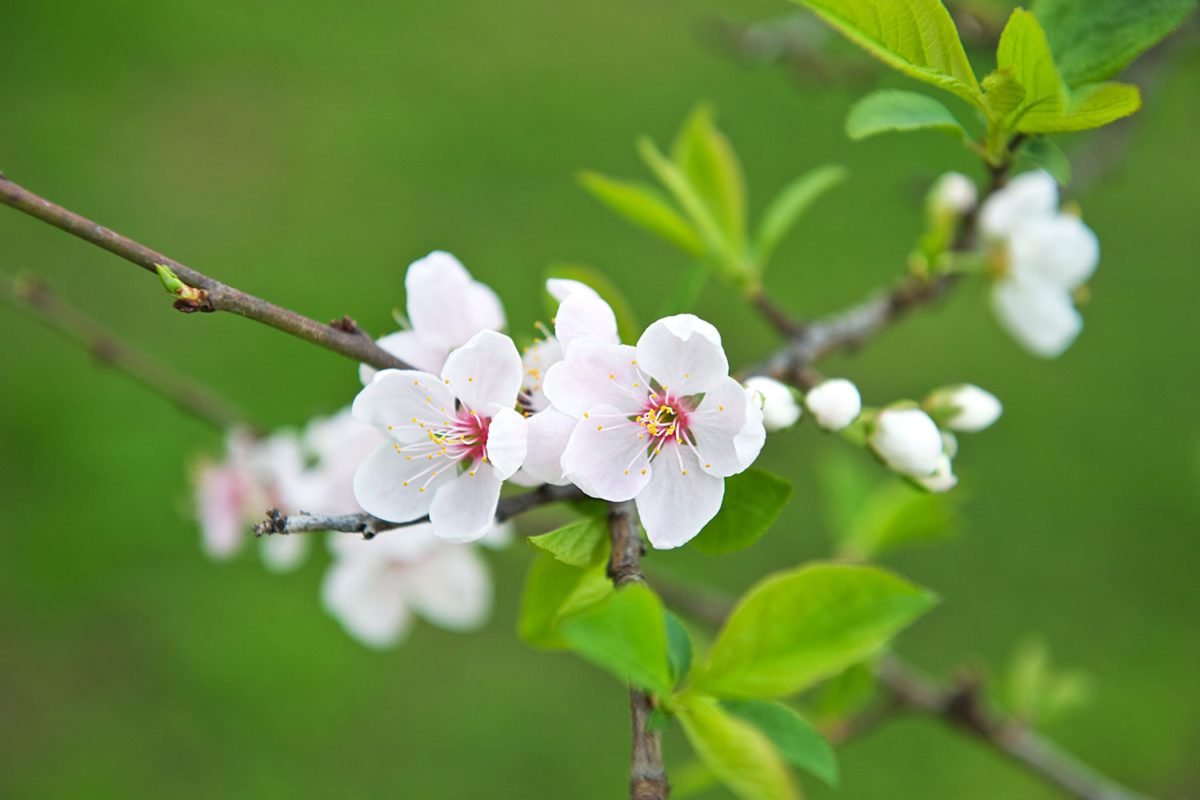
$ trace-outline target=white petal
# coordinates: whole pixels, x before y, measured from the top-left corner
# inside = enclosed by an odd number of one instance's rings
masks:
[[[543,385],[546,396],[559,411],[578,419],[593,406],[608,405],[633,415],[641,413],[649,392],[637,370],[637,354],[634,347],[623,345],[615,345],[584,340],[577,340],[564,360],[551,367],[547,373]]]
[[[746,380],[745,387],[756,399],[762,412],[766,430],[774,432],[791,427],[799,420],[802,412],[791,389],[777,380],[763,376],[755,376]]]
[[[979,220],[981,229],[985,236],[992,239],[1006,239],[1022,224],[1031,220],[1049,217],[1055,214],[1058,206],[1058,189],[1054,178],[1044,171],[1035,171],[1020,175],[1009,182],[1007,186],[991,196],[981,208]]]
[[[600,300],[600,295],[588,285],[580,281],[565,279],[551,278],[546,281],[547,290],[554,299],[560,303],[573,295],[585,295]]]
[[[225,465],[210,464],[202,468],[197,479],[196,495],[197,515],[201,527],[203,548],[206,554],[215,559],[227,559],[236,554],[243,545],[247,532],[243,513],[242,500],[244,492],[242,485],[243,477],[241,471]]]
[[[1067,289],[1074,289],[1086,282],[1094,273],[1099,261],[1099,244],[1095,233],[1075,216],[1060,214],[1053,217],[1033,220],[1021,225],[1014,231],[1009,244],[1009,265],[1018,282],[1028,279],[1040,280]]]
[[[1071,345],[1082,329],[1083,321],[1068,292],[1058,287],[1033,283],[1020,283],[1009,280],[998,283],[993,291],[993,307],[1002,325],[1027,351],[1044,358],[1058,357]]]
[[[443,381],[468,408],[482,410],[493,404],[511,408],[515,405],[522,380],[521,358],[512,340],[504,334],[489,330],[478,332],[463,346],[450,353],[441,374]]]
[[[809,391],[805,398],[805,402],[817,423],[826,430],[837,431],[849,426],[861,413],[862,404],[859,392],[853,383],[845,379],[831,379],[823,382]]]
[[[527,420],[511,407],[502,407],[492,406],[490,411],[492,415],[487,437],[487,456],[499,479],[506,480],[520,468],[526,457],[527,443]]]
[[[466,542],[478,540],[485,535],[494,521],[502,482],[490,465],[481,463],[460,474],[437,491],[429,511],[435,534],[442,539],[454,542]]]
[[[354,638],[371,647],[384,648],[398,643],[405,635],[409,626],[410,616],[406,605],[402,573],[388,569],[386,560],[382,558],[335,561],[326,572],[322,585],[322,602],[325,608],[344,628]]]
[[[932,475],[944,453],[941,434],[936,424],[924,411],[914,408],[885,408],[876,418],[868,441],[872,448],[895,471],[913,477],[923,477]]]
[[[957,485],[958,481],[952,470],[951,456],[943,455],[932,475],[915,479],[925,488],[931,492],[939,493],[948,491]]]
[[[492,550],[500,550],[509,546],[514,538],[516,527],[512,521],[495,524],[488,528],[483,537],[477,543]]]
[[[441,463],[432,471],[433,462],[421,457],[407,458],[396,451],[393,444],[387,443],[374,450],[354,473],[354,495],[359,505],[368,513],[385,520],[397,522],[411,521],[427,515],[438,488],[448,483],[454,477],[456,466],[447,462]]]
[[[619,340],[615,315],[610,306],[590,289],[586,292],[577,291],[568,295],[559,305],[555,318],[555,334],[565,351],[573,342],[582,339],[617,344]]]
[[[506,325],[501,303],[493,291],[485,285],[474,280],[458,260],[449,253],[436,251],[409,266],[405,279],[408,317],[414,331],[428,344],[449,350],[464,344],[481,330],[500,330]]]
[[[963,174],[955,172],[949,172],[944,174],[939,178],[932,191],[932,201],[936,211],[958,215],[965,214],[974,208],[977,201],[977,188],[975,182]]]
[[[522,365],[523,373],[520,404],[529,411],[538,412],[549,406],[549,401],[544,394],[543,385],[548,369],[563,359],[563,349],[556,337],[550,337],[546,339],[539,339],[525,349],[522,355]]]
[[[991,426],[1001,415],[1003,408],[1001,403],[992,393],[972,384],[964,384],[937,391],[931,397],[926,407],[946,409],[949,413],[944,422],[944,427],[954,431],[965,432],[979,432]]]
[[[356,397],[352,406],[352,413],[358,419],[388,431],[392,437],[404,443],[421,441],[427,436],[420,423],[441,422],[454,413],[454,394],[434,375],[418,371],[402,370],[384,370],[379,373],[371,383],[362,389]]]
[[[695,457],[688,449],[667,445],[655,460],[653,477],[648,486],[637,496],[636,503],[639,516],[651,543],[657,549],[677,548],[694,538],[719,510],[723,499],[724,479],[707,473],[700,469]]]
[[[641,370],[678,397],[705,392],[728,374],[728,362],[721,344],[720,335],[712,325],[690,314],[683,314],[657,320],[642,335],[637,344],[637,361]]]
[[[561,461],[564,477],[590,496],[610,501],[623,501],[635,497],[650,480],[650,465],[647,453],[648,444],[643,426],[630,421],[612,406],[597,406],[583,419],[579,421],[571,435]]]
[[[572,433],[578,421],[551,407],[537,413],[528,418],[528,447],[523,469],[536,483],[549,483],[555,485],[563,485],[567,482],[563,475],[561,461]]]
[[[486,621],[492,602],[492,584],[486,565],[473,547],[455,544],[443,544],[432,556],[407,572],[405,590],[410,608],[432,624],[454,631],[465,631],[477,628]]]
[[[307,555],[309,547],[307,534],[287,535],[276,534],[262,537],[260,548],[261,556],[266,567],[271,571],[277,573],[286,573],[296,569],[302,565]]]
[[[376,340],[376,344],[387,352],[406,362],[412,368],[434,374],[439,373],[450,349],[435,345],[422,339],[413,331],[399,331]],[[359,369],[360,380],[364,386],[370,383],[377,373],[377,369],[365,364],[360,364]]]
[[[748,448],[739,451],[738,438],[744,431],[748,419],[752,418],[751,411],[753,404],[748,394],[736,380],[727,377],[722,379],[715,388],[706,393],[699,407],[688,416],[688,432],[692,439],[703,469],[711,474],[725,477],[741,472],[751,463],[745,460]],[[758,429],[762,430],[761,417],[758,417]],[[758,454],[756,448],[750,460]],[[765,439],[765,430],[761,438]],[[746,436],[753,431],[746,431]]]

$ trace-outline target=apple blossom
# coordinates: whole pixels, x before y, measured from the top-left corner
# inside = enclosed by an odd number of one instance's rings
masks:
[[[794,426],[803,412],[791,388],[774,379],[764,376],[754,376],[744,381],[744,386],[751,395],[752,399],[762,411],[765,429],[769,432],[779,431]]]
[[[521,382],[521,359],[512,341],[502,334],[485,329],[449,355],[439,377],[417,370],[383,370],[358,395],[352,405],[354,416],[386,431],[392,441],[377,447],[360,465],[354,476],[354,496],[365,511],[388,521],[407,522],[429,515],[435,535],[455,542],[480,539],[494,518],[502,481],[510,477],[521,465],[526,453],[526,421],[515,409]]]
[[[634,499],[649,539],[656,548],[675,548],[692,539],[719,510],[724,492],[724,479],[745,470],[757,456],[766,437],[761,411],[729,372],[719,333],[712,325],[692,315],[684,314],[655,321],[641,336],[636,347],[581,339],[570,344],[563,360],[549,369],[544,384],[545,394],[555,408],[577,421],[561,460],[563,475],[590,496],[614,502]]]
[[[860,393],[853,383],[845,379],[829,379],[810,390],[805,397],[805,403],[819,425],[826,430],[837,431],[849,426],[861,414],[862,404]]]
[[[484,284],[475,280],[456,257],[444,251],[434,251],[409,266],[405,278],[407,319],[412,329],[389,334],[377,340],[378,346],[417,369],[433,373],[439,372],[451,350],[463,345],[481,330],[502,330],[506,324],[503,308],[494,291]],[[365,386],[377,372],[369,365],[360,365],[360,378]]]
[[[932,475],[938,467],[943,454],[943,445],[941,433],[931,417],[922,410],[910,407],[889,407],[880,411],[873,421],[868,438],[870,446],[890,468],[902,474],[916,478],[924,478]]]
[[[952,431],[973,433],[981,431],[991,426],[1001,415],[1003,408],[1001,403],[992,393],[972,384],[963,384],[935,390],[924,402],[924,407],[940,421],[942,427]]]

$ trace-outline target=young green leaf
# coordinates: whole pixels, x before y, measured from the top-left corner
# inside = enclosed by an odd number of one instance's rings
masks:
[[[701,239],[688,221],[673,208],[668,200],[657,189],[643,184],[615,179],[595,172],[585,171],[578,175],[579,184],[596,198],[619,215],[638,226],[662,238],[696,258],[703,257],[706,248]]]
[[[719,781],[741,800],[798,800],[799,794],[778,751],[766,735],[749,723],[725,711],[714,698],[686,693],[680,698],[677,713],[685,734],[697,755]]]
[[[532,646],[547,649],[562,649],[568,645],[558,632],[558,623],[563,617],[600,600],[612,591],[612,586],[606,574],[606,565],[602,563],[585,570],[564,564],[547,553],[541,553],[532,563],[524,587],[518,621],[518,633],[521,639]]]
[[[951,535],[956,520],[954,510],[946,495],[919,491],[905,484],[897,482],[884,485],[870,495],[851,524],[843,532],[839,539],[840,555],[856,559],[870,560],[909,544],[944,539]]]
[[[998,120],[1005,119],[1020,106],[1026,95],[1026,90],[1010,68],[996,70],[988,74],[981,83],[984,90],[984,102],[991,118]]]
[[[1064,187],[1070,183],[1072,174],[1069,160],[1065,153],[1048,137],[1042,136],[1031,139],[1021,150],[1018,157],[1018,165],[1031,165],[1043,169],[1051,174]]]
[[[764,213],[758,229],[754,248],[756,265],[760,270],[764,269],[778,245],[812,204],[826,192],[843,182],[847,176],[846,168],[836,165],[827,165],[812,169],[797,178],[783,188],[770,203]]]
[[[755,543],[776,520],[791,497],[792,487],[788,481],[763,469],[753,467],[725,481],[725,492],[720,511],[690,543],[694,548],[708,555],[720,555],[744,549]]]
[[[751,723],[771,740],[785,760],[793,766],[811,773],[831,787],[836,788],[839,780],[837,759],[829,742],[806,720],[790,707],[779,702],[750,700],[746,701],[726,701],[723,705],[734,714]]]
[[[1196,0],[1036,0],[1032,10],[1044,27],[1063,78],[1070,87],[1107,80],[1119,73],[1135,59],[1179,26],[1196,7]]]
[[[879,90],[860,100],[852,107],[846,119],[845,127],[848,137],[856,141],[887,132],[905,132],[917,130],[940,130],[965,139],[968,135],[959,122],[943,104],[934,99],[915,92],[895,90]]]
[[[940,0],[796,0],[811,9],[850,40],[891,67],[909,76],[955,94],[975,106],[982,108],[981,92],[951,16]]]
[[[690,636],[681,620],[672,612],[666,610],[665,615],[669,662],[672,680],[675,686],[685,680],[691,668],[693,655],[693,649]]]
[[[627,297],[609,277],[599,270],[582,264],[570,263],[555,263],[547,270],[546,277],[576,280],[589,286],[605,300],[613,310],[617,320],[619,334],[624,342],[634,342],[641,333],[642,328]],[[598,504],[602,514],[606,513],[604,504]],[[552,316],[556,310],[556,306],[549,309]],[[594,501],[588,501],[595,505]]]
[[[1081,86],[1068,97],[1066,110],[1060,115],[1044,114],[1034,109],[1022,119],[1017,129],[1030,133],[1066,133],[1094,129],[1136,113],[1141,107],[1141,97],[1137,87],[1127,84],[1110,82]]]
[[[769,576],[750,589],[730,615],[712,647],[706,663],[694,671],[693,686],[699,691],[726,698],[771,698],[794,694],[870,655],[889,641],[892,637],[935,604],[934,595],[890,573],[876,568],[838,564],[815,564]]]
[[[875,695],[877,681],[871,661],[864,661],[851,666],[826,682],[822,685],[814,701],[814,710],[820,720],[844,719],[866,708]]]
[[[604,521],[593,518],[585,518],[544,534],[528,537],[529,544],[549,554],[559,561],[572,567],[585,568],[602,562],[607,558],[608,549],[605,545],[609,540],[607,527]]]
[[[652,590],[642,584],[631,584],[614,592],[604,599],[562,619],[559,625],[560,633],[571,649],[587,660],[611,672],[620,679],[657,693],[668,693],[673,686],[668,653],[668,636],[662,603]]]
[[[735,250],[740,250],[744,246],[746,193],[742,167],[727,137],[716,128],[712,108],[703,104],[693,110],[684,124],[672,148],[672,159],[703,201]]]

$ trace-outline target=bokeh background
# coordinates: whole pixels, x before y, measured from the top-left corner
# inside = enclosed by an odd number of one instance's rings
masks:
[[[752,21],[789,13],[785,2],[375,2],[135,0],[101,3],[6,0],[0,8],[0,165],[13,180],[221,278],[323,320],[349,313],[374,332],[388,329],[407,263],[434,248],[450,249],[503,296],[515,333],[544,316],[538,280],[552,260],[584,261],[610,273],[645,321],[681,277],[687,260],[614,218],[573,184],[579,167],[640,175],[632,143],[643,132],[665,143],[696,100],[712,100],[745,162],[754,210],[799,171],[828,161],[848,165],[853,179],[818,205],[780,252],[767,282],[777,301],[807,315],[839,308],[896,276],[920,227],[919,196],[930,179],[949,167],[979,172],[968,155],[934,133],[851,144],[840,130],[849,103],[873,84],[899,82],[870,67],[849,87],[735,59],[706,33],[713,19]],[[317,604],[323,549],[296,575],[267,575],[251,550],[233,564],[207,562],[188,512],[187,464],[220,446],[219,436],[10,309],[0,306],[0,797],[615,797],[624,793],[629,733],[623,688],[571,657],[531,652],[513,634],[527,550],[521,544],[493,557],[498,588],[494,618],[482,633],[463,637],[422,625],[400,649],[376,654],[349,640]],[[1024,354],[996,327],[979,286],[896,328],[860,355],[829,365],[876,400],[918,395],[937,384],[968,379],[996,391],[1007,407],[999,426],[969,441],[957,462],[966,500],[962,533],[949,544],[902,553],[891,565],[942,594],[944,604],[898,641],[899,651],[936,674],[962,663],[999,666],[1028,634],[1045,635],[1057,662],[1093,675],[1093,702],[1047,731],[1067,748],[1153,795],[1183,798],[1200,794],[1200,417],[1196,414],[1200,173],[1194,134],[1200,127],[1200,52],[1180,47],[1143,112],[1125,127],[1124,154],[1077,198],[1104,247],[1082,338],[1061,360],[1045,364]],[[17,213],[0,208],[0,260],[5,270],[29,269],[148,350],[218,388],[268,425],[295,424],[348,403],[357,387],[353,364],[236,317],[173,314],[157,283],[126,263]],[[1049,798],[1055,796],[1013,766],[929,720],[903,720],[843,750],[843,789],[810,793],[844,798]],[[737,592],[765,571],[829,552],[817,476],[823,459],[845,446],[805,425],[772,439],[764,461],[796,482],[787,516],[752,550],[715,560],[684,551],[653,555],[649,567]],[[772,332],[716,286],[695,309],[724,330],[734,363],[745,363],[772,348]],[[676,732],[667,741],[673,765],[687,753]]]

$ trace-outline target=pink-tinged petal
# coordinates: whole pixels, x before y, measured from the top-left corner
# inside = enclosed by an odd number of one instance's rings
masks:
[[[642,371],[676,396],[686,396],[707,391],[728,375],[728,362],[717,330],[710,324],[691,314],[682,314],[658,320],[643,333],[637,344],[637,362]]]
[[[584,285],[573,281],[559,281],[560,284],[574,284],[564,290],[559,287],[563,296],[559,297],[560,303],[555,316],[555,334],[565,351],[576,340],[589,340],[617,344],[619,340],[615,315],[611,307],[592,290]]]
[[[544,483],[564,486],[567,482],[562,471],[562,457],[578,421],[551,407],[539,412],[528,418],[528,447],[523,469],[534,481],[533,485]]]
[[[1054,286],[1013,281],[1001,281],[993,291],[993,307],[1004,328],[1026,349],[1038,357],[1051,358],[1059,356],[1071,345],[1082,329],[1083,319],[1074,306],[1070,295],[1066,290]]]
[[[272,535],[261,538],[260,553],[265,566],[272,572],[281,574],[293,571],[302,565],[307,555],[309,547],[309,541],[307,536],[299,535]]]
[[[447,359],[441,374],[443,381],[468,408],[481,411],[493,404],[511,408],[515,405],[522,381],[522,366],[520,356],[510,337],[494,331],[486,330],[478,333],[465,345],[453,351]]]
[[[440,425],[455,414],[455,396],[438,377],[424,372],[405,370],[384,370],[356,396],[352,408],[354,417],[389,432],[393,438],[403,443],[419,442],[428,437],[422,425],[433,423]]]
[[[505,327],[504,312],[499,299],[489,287],[474,280],[454,255],[437,250],[410,266],[405,279],[408,317],[413,329],[425,343],[448,350],[463,345],[481,330],[499,330]]]
[[[610,406],[596,406],[586,417],[579,421],[571,435],[561,460],[564,477],[590,496],[614,502],[628,500],[637,495],[649,482],[651,470],[647,452],[649,442],[643,427],[629,420],[615,408]]]
[[[384,350],[402,360],[414,369],[435,374],[439,373],[449,352],[449,348],[442,347],[423,340],[413,331],[401,331],[384,336],[375,343]],[[378,371],[369,365],[360,364],[359,369],[360,380],[364,386],[370,383]]]
[[[492,604],[492,583],[487,567],[475,548],[464,545],[444,544],[427,559],[407,572],[405,590],[409,606],[413,611],[434,625],[453,631],[466,631],[478,628],[487,620]]]
[[[481,463],[460,474],[438,490],[430,508],[430,519],[434,527],[434,532],[439,538],[453,542],[466,542],[475,541],[483,537],[494,522],[502,481],[490,465]]]
[[[375,648],[385,648],[397,644],[407,633],[411,618],[406,604],[403,573],[388,568],[387,561],[381,557],[335,561],[326,572],[322,585],[322,604],[350,635],[362,643]]]
[[[240,471],[226,466],[209,464],[203,467],[198,475],[196,493],[197,515],[201,528],[203,549],[210,558],[221,560],[230,558],[240,550],[246,537],[247,529],[243,515],[244,479]]]
[[[636,504],[639,516],[651,543],[657,549],[667,549],[679,547],[694,538],[719,511],[723,498],[725,479],[704,473],[691,450],[673,445],[667,445],[655,460],[652,480],[637,497]]]
[[[389,443],[376,448],[358,468],[354,477],[354,495],[359,505],[368,513],[387,521],[404,522],[418,519],[429,513],[432,502],[440,487],[447,485],[455,475],[456,465],[442,459],[430,460],[424,457],[407,457],[397,452],[393,444]]]
[[[520,468],[526,457],[527,445],[527,420],[512,408],[492,406],[490,411],[492,415],[488,433],[487,450],[487,458],[500,480],[506,480]]]
[[[748,438],[747,430],[752,433],[755,429],[754,422],[757,418],[757,429],[762,430],[761,412],[750,399],[745,390],[736,380],[727,377],[720,380],[716,387],[705,394],[700,406],[688,416],[688,431],[694,442],[701,468],[711,474],[724,477],[736,474],[745,469],[758,451],[746,446],[743,452],[739,450],[739,437]],[[765,430],[761,438],[765,441]]]
[[[638,370],[636,349],[630,346],[610,344],[577,339],[564,360],[551,367],[543,383],[545,395],[558,410],[577,419],[594,406],[607,405],[632,415],[640,414],[649,392]]]

